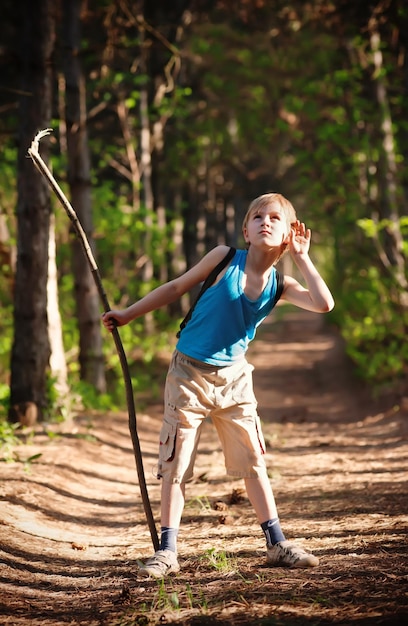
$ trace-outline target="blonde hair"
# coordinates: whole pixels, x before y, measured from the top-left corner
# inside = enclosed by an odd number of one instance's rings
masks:
[[[273,203],[277,203],[282,207],[289,231],[292,224],[296,222],[297,218],[295,210],[291,202],[282,195],[275,192],[270,192],[262,195],[253,200],[249,206],[243,221],[242,228],[246,228],[250,215],[255,212]]]

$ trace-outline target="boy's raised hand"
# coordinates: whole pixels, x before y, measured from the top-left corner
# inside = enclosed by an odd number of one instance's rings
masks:
[[[308,254],[310,246],[311,238],[311,230],[306,228],[305,224],[297,220],[292,226],[290,234],[289,243],[289,250],[292,255],[297,255]]]

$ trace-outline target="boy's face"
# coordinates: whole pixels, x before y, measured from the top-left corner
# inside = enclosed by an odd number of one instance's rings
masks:
[[[289,242],[289,229],[285,213],[280,204],[276,202],[272,202],[271,204],[252,211],[249,216],[246,225],[243,230],[243,233],[246,243],[259,247],[267,247],[269,248],[282,246],[281,245]]]

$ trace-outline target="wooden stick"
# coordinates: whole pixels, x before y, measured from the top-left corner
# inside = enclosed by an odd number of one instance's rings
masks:
[[[42,138],[50,134],[53,129],[45,129],[37,133],[28,150],[28,154],[41,174],[46,178],[50,186],[65,209],[67,214],[73,225],[76,233],[79,238],[90,267],[100,297],[102,301],[105,313],[111,310],[102,282],[97,264],[85,233],[74,210],[51,173],[48,167],[39,154],[39,143]],[[159,549],[159,542],[155,523],[152,512],[146,484],[141,451],[137,428],[136,414],[132,384],[125,352],[117,328],[114,328],[112,332],[122,369],[125,384],[129,421],[129,425],[137,471],[144,509],[155,551]]]

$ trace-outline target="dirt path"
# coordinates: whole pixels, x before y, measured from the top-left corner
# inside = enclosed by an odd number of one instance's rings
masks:
[[[286,537],[299,539],[321,559],[320,567],[307,571],[265,568],[263,539],[239,480],[227,479],[213,427],[209,423],[202,438],[195,480],[189,485],[180,539],[181,572],[164,583],[138,579],[136,560],[151,554],[151,538],[144,520],[126,414],[81,415],[70,428],[53,436],[39,431],[16,451],[20,462],[0,465],[0,624],[32,626],[73,624],[107,626],[173,623],[187,624],[320,625],[407,624],[408,615],[407,500],[408,416],[397,410],[382,411],[370,404],[360,384],[352,380],[341,342],[333,330],[322,326],[322,317],[301,312],[268,323],[251,349],[250,359],[256,367],[255,382],[268,450],[268,464]],[[159,485],[154,472],[161,406],[157,403],[138,413],[138,427],[151,503],[157,520],[159,504]]]

